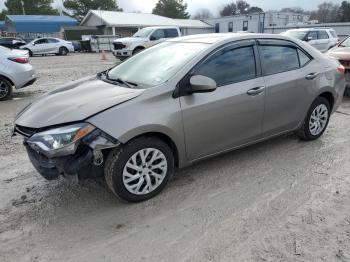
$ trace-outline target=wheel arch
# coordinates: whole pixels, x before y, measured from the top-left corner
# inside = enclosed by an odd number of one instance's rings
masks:
[[[2,74],[0,74],[0,77],[2,77],[9,81],[13,87],[14,86],[15,86],[14,82],[7,76]]]
[[[323,91],[325,92],[320,93],[318,97],[322,97],[326,99],[329,103],[332,111],[334,106],[335,100],[335,98],[332,92],[328,91]]]
[[[180,162],[179,155],[179,151],[177,146],[173,139],[168,135],[164,133],[156,131],[155,132],[151,131],[140,134],[128,139],[124,144],[129,142],[135,139],[142,137],[155,137],[161,140],[167,144],[173,152],[175,164],[176,167],[179,167],[179,160]]]

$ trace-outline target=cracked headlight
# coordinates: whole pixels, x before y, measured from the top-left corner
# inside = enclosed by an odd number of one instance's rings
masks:
[[[96,129],[94,126],[88,123],[80,123],[67,126],[56,128],[46,131],[35,134],[26,141],[34,150],[38,150],[43,151],[49,155],[58,155],[56,154],[64,155],[73,154],[76,149],[76,142],[78,141]]]

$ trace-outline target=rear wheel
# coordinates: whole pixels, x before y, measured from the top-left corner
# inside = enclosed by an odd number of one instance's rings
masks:
[[[69,51],[68,50],[66,47],[60,47],[59,50],[59,55],[63,56],[67,55]]]
[[[115,195],[127,201],[134,202],[140,202],[151,198],[161,192],[174,172],[174,159],[172,151],[166,143],[159,139],[154,137],[140,137],[123,146],[117,148],[111,151],[106,161],[105,170],[105,177],[108,186]]]
[[[331,112],[331,108],[329,103],[327,99],[323,97],[318,97],[312,104],[305,119],[303,124],[297,133],[299,137],[303,140],[307,141],[311,141],[319,138],[325,131],[328,125]]]
[[[7,99],[11,96],[12,92],[12,83],[11,85],[10,81],[3,77],[0,77],[0,101],[2,101]]]

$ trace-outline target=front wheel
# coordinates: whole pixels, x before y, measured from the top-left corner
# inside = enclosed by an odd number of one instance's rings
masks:
[[[6,100],[7,99],[11,96],[12,92],[12,85],[6,78],[2,77],[0,77],[0,101]]]
[[[124,200],[131,202],[140,202],[151,198],[161,192],[174,172],[174,157],[172,151],[168,145],[158,138],[152,137],[140,137],[120,147],[114,149],[110,152],[105,165],[105,177],[108,186],[114,194]]]
[[[302,126],[297,132],[298,136],[303,140],[307,141],[311,141],[317,139],[322,136],[326,129],[328,125],[330,117],[331,111],[330,105],[327,99],[323,97],[318,97],[312,104],[309,110]]]

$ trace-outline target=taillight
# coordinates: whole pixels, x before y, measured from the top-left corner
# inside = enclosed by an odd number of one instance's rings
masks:
[[[8,59],[14,62],[24,64],[29,62],[29,59],[26,57],[9,57]]]
[[[345,74],[346,70],[344,66],[343,65],[339,65],[337,68],[337,71],[341,74]]]

